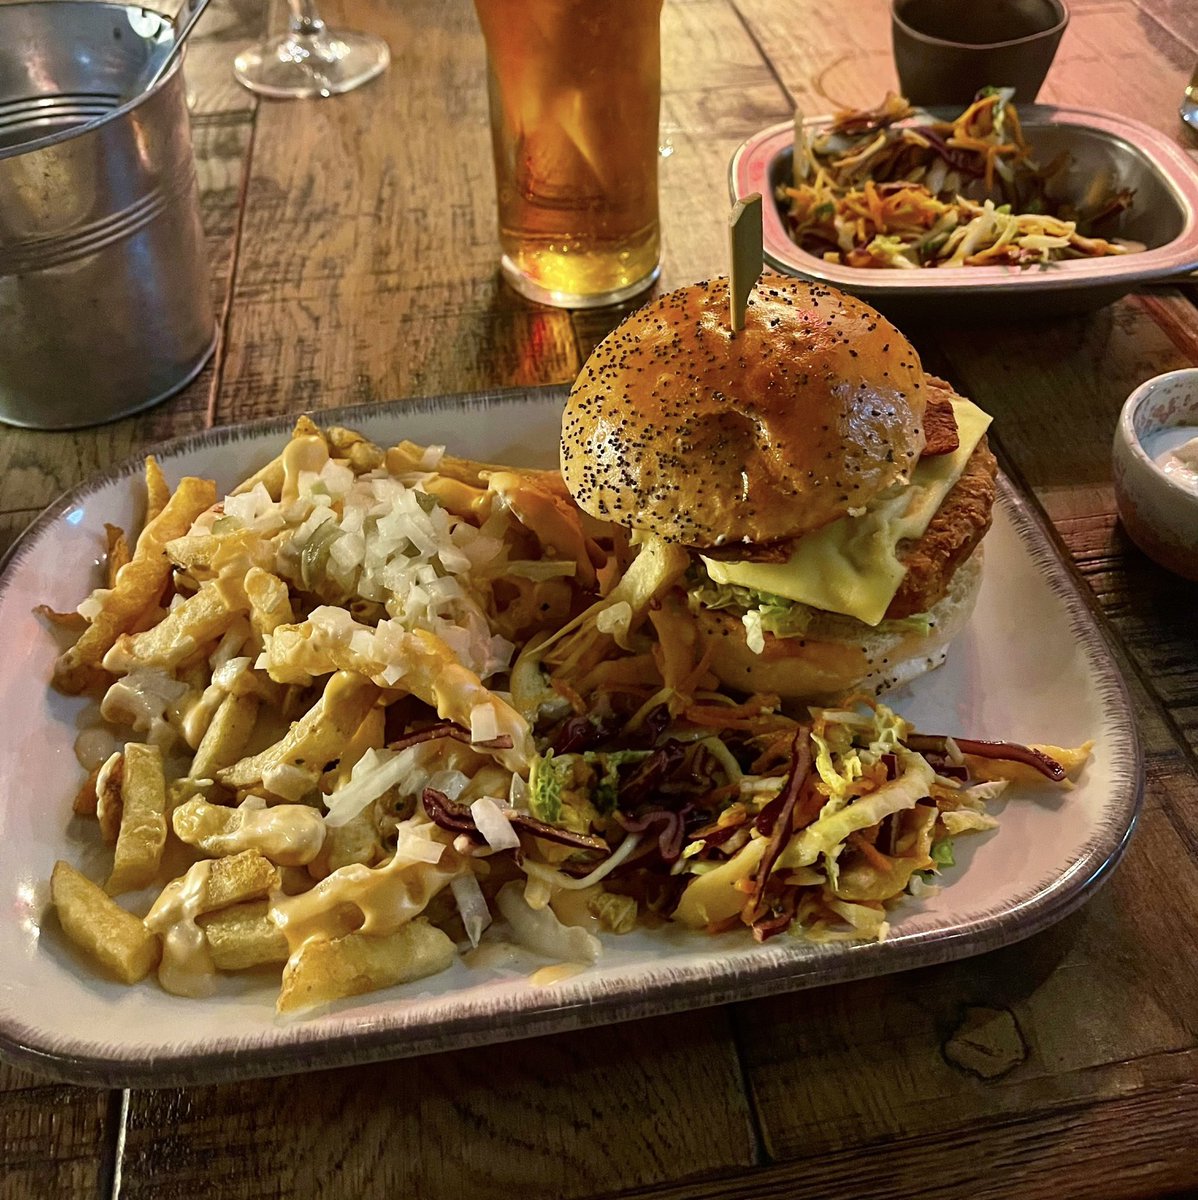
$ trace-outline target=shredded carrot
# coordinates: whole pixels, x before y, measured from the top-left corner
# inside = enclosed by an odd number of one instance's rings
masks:
[[[888,870],[891,865],[890,860],[865,839],[852,834],[849,839],[854,848],[862,853],[876,869],[883,871]]]
[[[996,93],[976,100],[955,120],[902,128],[893,122],[920,117],[901,97],[867,113],[842,113],[829,135],[814,134],[803,141],[792,186],[780,187],[778,197],[789,204],[788,219],[791,235],[802,248],[830,262],[861,268],[924,268],[940,266],[1028,265],[1074,258],[1127,253],[1142,246],[1079,235],[1074,227],[1066,234],[1051,234],[1051,215],[1013,210],[1033,197],[1043,209],[1053,205],[1044,187],[1056,165],[1040,168],[1033,160],[1013,106]],[[1131,205],[1132,193],[1123,188],[1088,208],[1091,217],[1110,216]],[[975,217],[1011,205],[1001,216],[978,226],[970,237],[971,254],[958,256],[959,234]],[[1065,244],[1046,243],[1044,235],[1064,237]],[[971,197],[971,190],[987,195],[983,206]]]

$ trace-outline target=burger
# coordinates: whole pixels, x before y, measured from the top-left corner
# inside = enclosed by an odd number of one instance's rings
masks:
[[[766,276],[749,298],[743,331],[730,328],[727,280],[707,280],[664,295],[631,315],[595,349],[571,390],[562,424],[561,463],[565,483],[584,512],[687,548],[689,567],[675,585],[684,590],[712,671],[727,687],[820,702],[857,691],[875,692],[904,683],[943,662],[948,644],[967,621],[980,588],[982,539],[990,526],[997,466],[987,444],[988,415],[922,368],[918,354],[896,327],[868,305],[824,285]]]

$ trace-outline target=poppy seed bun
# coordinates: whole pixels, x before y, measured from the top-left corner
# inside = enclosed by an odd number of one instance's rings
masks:
[[[731,333],[726,279],[706,281],[668,293],[631,315],[596,348],[571,390],[562,425],[561,464],[564,478],[578,505],[592,515],[698,549],[738,544],[764,544],[810,532],[865,504],[894,483],[907,480],[923,446],[924,376],[915,350],[895,327],[869,306],[825,286],[771,276],[762,280],[748,301],[745,330]]]
[[[803,637],[785,638],[767,636],[761,654],[751,651],[741,619],[728,612],[698,608],[695,617],[701,646],[710,652],[709,667],[723,684],[746,693],[768,693],[812,703],[828,703],[855,692],[875,693],[898,687],[935,668],[944,661],[949,643],[961,632],[970,617],[980,589],[982,576],[982,550],[980,546],[954,573],[950,590],[927,613],[931,627],[928,633],[888,621],[873,629],[847,618],[818,619]]]

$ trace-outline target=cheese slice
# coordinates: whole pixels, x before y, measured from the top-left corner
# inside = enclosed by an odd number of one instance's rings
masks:
[[[870,505],[862,516],[846,516],[802,538],[786,563],[727,562],[703,558],[709,576],[715,583],[741,586],[856,618],[871,626],[880,623],[906,572],[896,554],[899,541],[922,536],[943,499],[962,474],[967,461],[991,422],[991,417],[966,399],[954,397],[952,401],[960,443],[952,453],[918,461],[909,485],[897,489]]]

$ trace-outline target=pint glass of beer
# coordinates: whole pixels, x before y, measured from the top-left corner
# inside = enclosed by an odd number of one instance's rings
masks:
[[[657,175],[660,92],[660,0],[474,0],[487,45],[489,96],[498,203],[502,272],[516,290],[535,301],[565,307],[594,307],[624,300],[648,286],[659,273]]]

